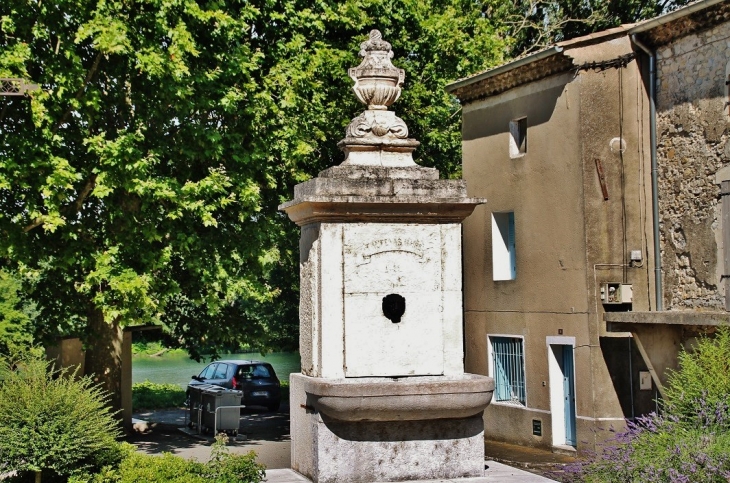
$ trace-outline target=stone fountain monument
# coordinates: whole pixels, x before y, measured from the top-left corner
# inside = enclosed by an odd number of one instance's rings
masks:
[[[357,97],[368,108],[351,122],[338,146],[346,153],[344,162],[295,187],[294,200],[279,207],[301,227],[300,252],[300,345],[302,372],[291,376],[292,468],[316,483],[394,481],[482,476],[484,472],[483,411],[491,400],[494,384],[490,377],[463,373],[463,324],[460,222],[485,200],[466,197],[466,184],[460,180],[440,180],[436,169],[417,166],[411,155],[420,142],[409,138],[406,123],[387,108],[399,98],[405,71],[393,66],[391,46],[375,29],[361,46],[362,64],[349,70]]]

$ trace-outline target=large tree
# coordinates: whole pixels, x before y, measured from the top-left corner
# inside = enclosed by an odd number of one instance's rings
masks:
[[[293,185],[342,160],[335,146],[350,119],[359,111],[346,70],[358,64],[358,46],[371,28],[379,28],[395,48],[395,63],[407,71],[404,98],[394,107],[423,144],[417,153],[421,164],[439,167],[444,175],[456,174],[460,165],[460,120],[458,104],[442,90],[446,82],[502,62],[507,43],[496,19],[504,3],[498,0],[319,0],[207,0],[6,0],[0,3],[0,77],[23,78],[42,87],[28,97],[0,98],[0,263],[22,275],[39,310],[37,336],[50,337],[69,332],[83,335],[87,350],[87,370],[116,395],[112,405],[119,407],[120,332],[123,325],[158,322],[195,356],[244,341],[262,347],[297,346],[298,231],[275,207],[292,196]]]
[[[511,12],[504,17],[511,26],[510,35],[514,42],[513,54],[518,55],[528,51],[538,50],[559,41],[566,40],[624,24],[629,24],[657,16],[680,7],[692,0],[511,0],[511,5],[506,9]]]

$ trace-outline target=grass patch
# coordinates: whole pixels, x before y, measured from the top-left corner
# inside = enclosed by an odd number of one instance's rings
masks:
[[[132,388],[132,401],[133,411],[137,411],[143,409],[158,409],[177,408],[183,406],[186,398],[186,390],[175,384],[168,383],[162,384],[154,383],[147,380],[143,382],[134,384]],[[288,401],[290,390],[288,381],[281,381],[281,397],[282,401]]]
[[[141,409],[158,409],[182,407],[186,399],[185,390],[176,384],[161,384],[155,383],[145,380],[144,382],[134,384],[132,388],[132,404],[134,412]]]

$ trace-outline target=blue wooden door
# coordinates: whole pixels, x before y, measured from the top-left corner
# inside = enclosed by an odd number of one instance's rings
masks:
[[[564,407],[565,415],[565,422],[566,444],[572,446],[576,446],[576,419],[575,396],[575,387],[573,347],[569,345],[563,345],[563,352],[562,362],[563,370]]]

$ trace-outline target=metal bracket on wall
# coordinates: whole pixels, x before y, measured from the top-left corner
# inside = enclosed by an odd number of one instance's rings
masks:
[[[603,196],[605,201],[609,199],[609,198],[605,176],[601,161],[600,159],[596,158],[595,161],[600,183]]]

